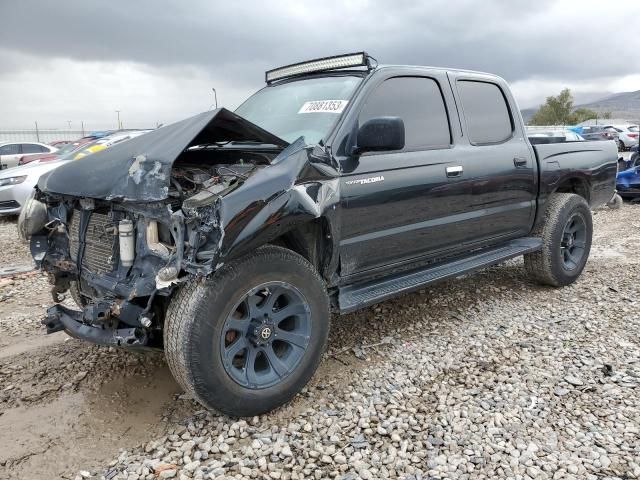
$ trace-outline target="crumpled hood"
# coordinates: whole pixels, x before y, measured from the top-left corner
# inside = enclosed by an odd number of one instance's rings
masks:
[[[224,141],[256,141],[286,147],[287,142],[228,110],[223,108],[202,113],[121,143],[78,160],[69,162],[41,177],[37,187],[44,192],[108,200],[117,199],[132,201],[157,201],[167,198],[172,165],[183,151],[192,146]]]

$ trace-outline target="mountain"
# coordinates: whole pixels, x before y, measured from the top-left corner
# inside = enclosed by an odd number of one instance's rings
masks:
[[[632,92],[625,92],[614,94],[610,94],[598,100],[593,101],[576,105],[574,108],[587,108],[600,113],[611,112],[611,118],[618,119],[625,119],[640,122],[640,90]],[[521,110],[525,123],[526,123],[538,108],[530,108]]]
[[[612,118],[626,119],[631,120],[640,120],[640,90],[633,92],[626,92],[614,94],[599,100],[577,106],[576,108],[582,107],[591,109],[598,112],[611,112]]]

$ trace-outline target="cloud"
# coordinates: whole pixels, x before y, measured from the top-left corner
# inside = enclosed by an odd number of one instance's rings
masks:
[[[22,58],[20,62],[40,65],[36,71],[18,70],[0,75],[0,91],[3,97],[3,111],[12,112],[10,105],[15,106],[12,114],[0,116],[0,128],[32,128],[36,120],[41,128],[63,128],[68,126],[67,121],[72,121],[72,128],[79,129],[83,120],[86,129],[116,128],[116,110],[120,110],[124,128],[142,128],[155,127],[157,123],[169,123],[209,109],[215,103],[211,87],[215,85],[219,101],[233,107],[239,104],[246,96],[246,88],[237,86],[231,81],[218,80],[214,82],[208,72],[197,66],[153,66],[125,61],[104,62],[96,61],[79,62],[66,59],[54,59]]]
[[[615,89],[620,80],[640,74],[637,51],[620,31],[632,28],[621,23],[620,10],[625,10],[624,19],[640,18],[640,2],[611,1],[604,10],[600,1],[504,0],[432,0],[428,1],[330,0],[321,3],[296,0],[227,2],[200,0],[185,2],[146,0],[125,3],[117,2],[22,0],[2,3],[0,12],[4,21],[0,33],[0,94],[11,118],[23,123],[34,116],[55,115],[63,98],[71,107],[107,120],[116,105],[134,115],[151,122],[158,116],[174,117],[192,109],[211,95],[210,87],[215,85],[225,104],[232,105],[261,85],[265,69],[317,56],[366,49],[382,63],[435,65],[489,71],[518,84],[523,107],[543,101],[542,86],[594,84],[602,92]],[[26,109],[19,105],[15,94],[38,100]],[[165,98],[152,97],[151,92],[162,94]]]

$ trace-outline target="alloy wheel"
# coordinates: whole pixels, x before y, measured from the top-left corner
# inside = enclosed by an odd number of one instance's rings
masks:
[[[228,315],[224,323],[220,341],[222,361],[227,374],[237,383],[247,388],[256,389],[266,388],[277,384],[289,375],[300,363],[309,344],[311,329],[311,312],[307,301],[299,290],[286,282],[269,282],[258,286],[243,295]]]

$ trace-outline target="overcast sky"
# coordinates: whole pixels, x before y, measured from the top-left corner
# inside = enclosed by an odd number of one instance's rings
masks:
[[[383,63],[431,65],[479,70],[500,74],[510,82],[522,109],[537,105],[566,86],[572,89],[578,101],[593,100],[605,93],[640,89],[640,1],[464,0],[434,0],[404,1],[326,0],[319,2],[288,0],[266,2],[257,0],[230,1],[198,0],[168,2],[159,0],[112,1],[74,0],[0,0],[0,128],[31,128],[36,120],[42,128],[66,128],[69,120],[76,129],[83,119],[87,129],[116,127],[116,110],[121,110],[124,127],[142,127],[171,122],[208,109],[214,101],[211,87],[217,88],[219,104],[232,109],[264,82],[264,70],[301,60],[364,49]]]

